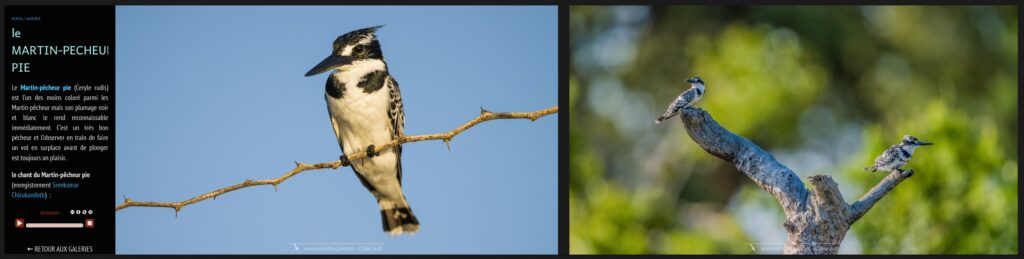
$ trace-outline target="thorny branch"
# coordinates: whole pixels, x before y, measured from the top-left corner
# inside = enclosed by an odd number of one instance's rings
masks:
[[[261,185],[273,185],[276,191],[278,185],[295,175],[306,171],[329,168],[334,169],[348,165],[339,160],[312,164],[297,162],[295,168],[274,179],[255,180],[247,179],[241,183],[222,188],[179,202],[160,202],[136,201],[124,196],[124,202],[115,207],[115,211],[130,207],[159,207],[174,208],[176,217],[182,208],[191,204],[211,198],[215,199],[220,195],[243,188]],[[538,118],[558,112],[558,106],[548,108],[530,112],[492,112],[481,108],[480,115],[472,120],[450,131],[442,133],[408,136],[404,135],[400,138],[385,144],[376,146],[374,151],[378,153],[389,148],[406,143],[430,140],[443,140],[449,148],[451,139],[462,132],[482,122],[498,119],[527,119],[534,121]],[[365,152],[358,152],[349,156],[348,159],[353,162],[367,157]]]

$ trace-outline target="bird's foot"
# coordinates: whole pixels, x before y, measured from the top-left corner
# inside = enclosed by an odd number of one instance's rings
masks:
[[[375,146],[371,144],[367,147],[366,152],[368,158],[371,158],[376,156],[380,154],[377,152],[375,152]]]
[[[343,154],[343,155],[340,156],[339,159],[341,162],[341,166],[346,167],[344,166],[349,166],[351,165],[351,161],[347,158],[347,156]]]
[[[911,169],[907,169],[909,170],[901,170],[901,175],[902,173],[903,177],[909,177],[913,175],[914,173],[915,172]]]

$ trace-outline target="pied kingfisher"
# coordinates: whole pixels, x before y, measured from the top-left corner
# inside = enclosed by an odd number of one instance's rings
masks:
[[[680,113],[684,109],[691,107],[702,98],[705,92],[705,86],[700,77],[693,77],[685,81],[691,83],[691,88],[685,91],[676,98],[668,107],[665,113],[656,119],[654,123],[658,124],[664,120],[676,115]]]
[[[401,188],[402,169],[401,164],[402,146],[398,146],[379,152],[374,152],[374,144],[382,145],[403,136],[404,112],[398,84],[389,73],[375,33],[381,26],[376,26],[353,31],[340,36],[333,42],[333,49],[330,55],[304,75],[310,76],[336,69],[327,79],[325,97],[332,128],[343,153],[340,158],[343,164],[349,164],[361,182],[377,200],[380,207],[384,231],[392,235],[416,232],[420,225],[413,214]],[[365,151],[368,157],[352,164],[345,156]]]
[[[911,158],[914,151],[917,147],[924,145],[932,145],[933,143],[919,141],[917,138],[909,135],[905,135],[902,140],[901,143],[893,145],[875,159],[875,164],[864,169],[873,172],[879,171],[888,172],[894,170],[903,171],[900,167],[904,166]]]

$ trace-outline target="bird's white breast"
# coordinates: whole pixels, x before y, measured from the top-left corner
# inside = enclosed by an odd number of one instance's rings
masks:
[[[341,98],[326,97],[334,118],[338,122],[343,145],[343,152],[349,156],[365,151],[366,147],[372,144],[379,147],[391,141],[390,124],[387,113],[390,103],[389,91],[383,87],[371,93],[366,93],[363,88],[358,87],[359,82],[363,75],[375,71],[386,69],[383,62],[375,61],[358,61],[349,66],[345,66],[331,76],[343,84],[344,89]],[[391,148],[381,152],[379,156],[361,161],[352,161],[354,167],[372,182],[378,182],[376,178],[393,179],[396,171],[397,157]]]
[[[912,155],[914,152],[917,146],[909,145],[905,145],[901,147],[901,148],[909,154]]]

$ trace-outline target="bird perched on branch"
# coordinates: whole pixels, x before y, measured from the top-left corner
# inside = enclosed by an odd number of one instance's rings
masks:
[[[389,73],[381,51],[380,43],[374,33],[382,26],[377,26],[352,31],[336,38],[330,55],[306,73],[307,77],[335,69],[327,79],[325,97],[332,127],[343,153],[340,158],[343,164],[349,164],[360,181],[377,200],[381,210],[384,231],[392,235],[417,232],[420,223],[412,212],[401,189],[401,179],[402,175],[401,158],[402,146],[398,146],[376,153],[374,143],[381,144],[396,140],[403,136],[404,112],[398,84]],[[366,158],[353,162],[347,156],[359,152],[366,152]]]
[[[917,138],[910,135],[905,135],[902,140],[901,143],[893,145],[875,159],[875,164],[864,169],[864,170],[874,172],[878,171],[889,172],[893,170],[903,171],[900,167],[904,166],[911,158],[914,151],[917,147],[924,145],[931,145],[934,143],[924,142],[917,139]]]
[[[688,109],[701,99],[705,92],[705,87],[704,83],[700,77],[693,77],[686,80],[691,84],[691,88],[685,91],[676,98],[668,107],[665,113],[656,119],[654,123],[658,124],[662,121],[678,114],[684,109]]]

